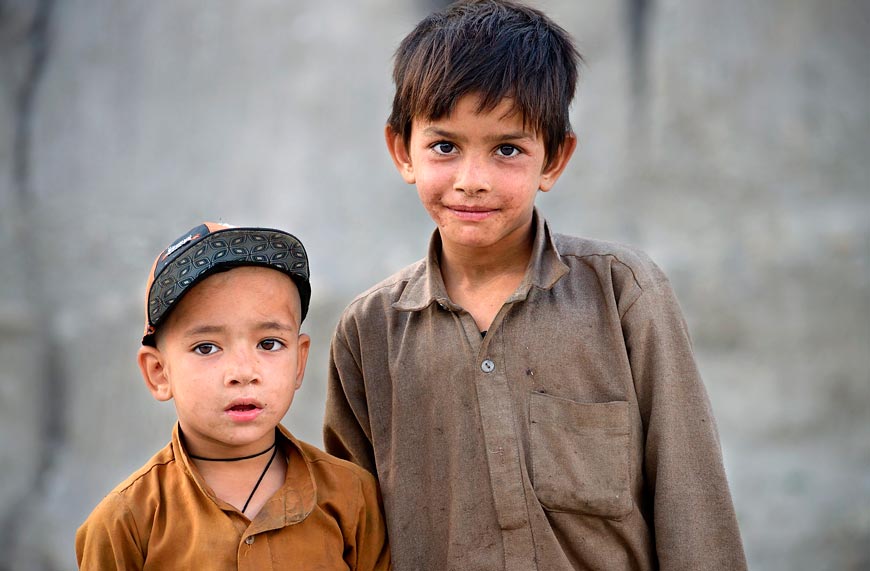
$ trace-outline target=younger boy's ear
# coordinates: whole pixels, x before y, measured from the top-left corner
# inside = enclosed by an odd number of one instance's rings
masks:
[[[540,181],[540,190],[546,192],[550,190],[561,175],[571,158],[578,142],[574,133],[567,133],[565,139],[555,155],[549,161],[545,166]]]
[[[404,180],[409,184],[414,184],[416,181],[412,162],[404,138],[401,134],[396,132],[388,125],[385,128],[385,139],[387,146],[389,152],[397,169]]]
[[[166,401],[172,399],[172,394],[171,387],[162,355],[158,349],[150,346],[143,346],[139,349],[137,360],[139,367],[146,385],[156,400],[161,401]]]
[[[306,334],[300,334],[297,343],[297,369],[295,387],[296,391],[301,387],[304,376],[307,360],[309,353],[311,338]]]

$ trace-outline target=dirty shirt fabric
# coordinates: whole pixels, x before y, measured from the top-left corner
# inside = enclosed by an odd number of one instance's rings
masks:
[[[78,530],[75,543],[79,567],[86,570],[129,569],[162,570],[171,569],[248,570],[290,569],[333,570],[385,570],[389,568],[389,553],[376,483],[370,474],[352,464],[330,456],[308,444],[297,440],[280,426],[279,445],[289,460],[285,483],[251,522],[234,507],[218,499],[201,478],[182,445],[177,424],[171,442],[144,466],[106,496]]]
[[[383,495],[394,566],[398,571],[449,570],[741,570],[746,566],[711,407],[695,364],[686,326],[667,278],[644,254],[620,245],[554,234],[536,210],[534,250],[523,282],[504,304],[483,338],[471,315],[449,300],[439,269],[440,238],[436,230],[427,256],[355,298],[342,316],[333,339],[324,432],[326,449],[377,474]]]

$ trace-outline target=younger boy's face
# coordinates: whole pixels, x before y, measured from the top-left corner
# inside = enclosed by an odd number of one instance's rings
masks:
[[[274,440],[274,428],[286,413],[302,381],[310,343],[309,336],[299,333],[301,311],[299,293],[290,277],[276,270],[260,267],[242,267],[210,276],[187,292],[162,325],[157,348],[144,347],[140,350],[139,363],[147,384],[157,400],[174,399],[179,421],[190,451],[198,455],[221,457],[245,455],[267,448]]]
[[[420,199],[439,229],[444,247],[481,249],[506,247],[528,241],[536,192],[550,190],[567,164],[577,141],[570,135],[559,154],[546,164],[544,141],[537,133],[524,126],[521,114],[516,112],[513,101],[506,98],[493,110],[477,113],[479,98],[475,95],[467,95],[460,99],[451,115],[434,121],[414,119],[410,141],[406,142],[388,127],[386,133],[388,147],[396,165],[406,182],[416,184]]]

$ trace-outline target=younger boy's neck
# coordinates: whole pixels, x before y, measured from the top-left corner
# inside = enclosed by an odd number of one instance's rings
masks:
[[[196,454],[191,450],[189,441],[179,427],[180,436],[187,450],[188,455],[200,476],[217,497],[235,507],[252,521],[268,500],[283,484],[287,470],[287,464],[278,441],[278,430],[276,429],[272,444],[253,452],[248,447],[236,453],[202,455]]]

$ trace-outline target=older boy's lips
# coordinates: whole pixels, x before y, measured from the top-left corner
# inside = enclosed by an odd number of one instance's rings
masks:
[[[484,207],[460,206],[446,206],[458,219],[469,221],[479,221],[484,219],[495,213],[497,209],[493,209]]]
[[[233,420],[239,422],[248,422],[257,418],[264,408],[258,401],[251,399],[237,399],[230,403],[224,410],[227,415]]]

